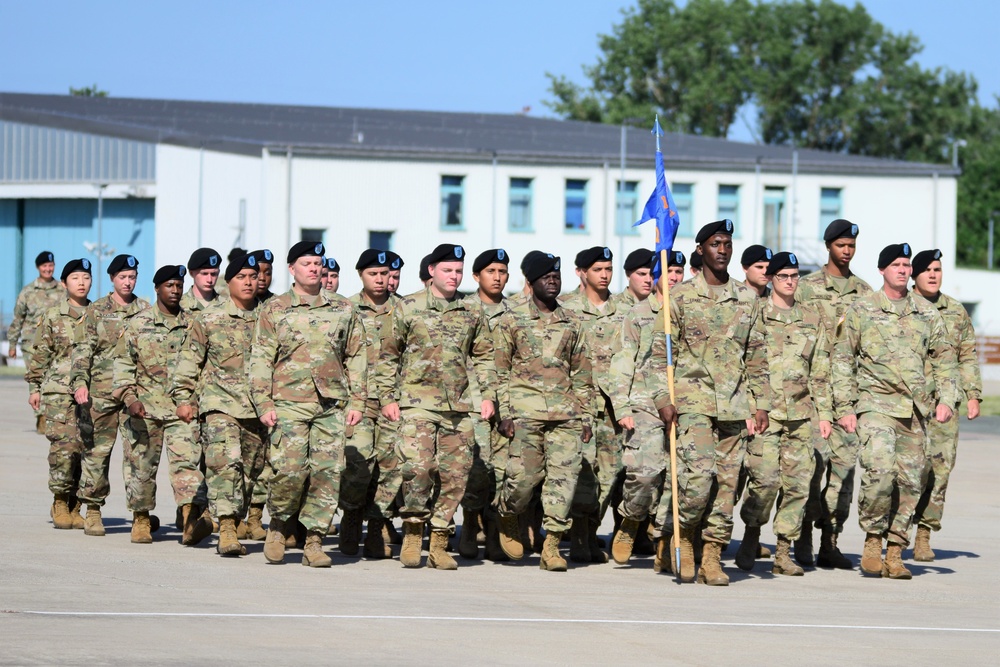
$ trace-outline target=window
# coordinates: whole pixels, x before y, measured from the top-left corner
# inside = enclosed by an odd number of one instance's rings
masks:
[[[735,185],[718,185],[718,219],[729,219],[733,221],[734,225],[734,237],[738,237],[740,228],[739,221],[739,186]]]
[[[670,185],[679,218],[678,236],[690,237],[694,237],[693,218],[693,184],[685,183],[674,183]]]
[[[587,180],[581,180],[567,179],[565,194],[565,230],[572,232],[587,232],[586,212]]]
[[[441,176],[441,209],[440,226],[442,230],[464,230],[463,212],[464,176]]]
[[[638,182],[618,181],[616,192],[616,231],[619,236],[629,235],[634,236],[639,235],[639,229],[633,226],[638,220],[639,215],[638,206]]]
[[[532,178],[511,178],[509,188],[509,215],[508,226],[510,232],[533,232],[532,215]]]
[[[392,250],[392,244],[393,232],[373,231],[369,231],[369,242],[368,247],[379,250]]]
[[[828,225],[834,220],[842,217],[842,190],[838,188],[821,188],[819,227],[818,233],[821,240]]]
[[[324,242],[325,229],[309,228],[302,228],[300,231],[301,241],[318,242]]]

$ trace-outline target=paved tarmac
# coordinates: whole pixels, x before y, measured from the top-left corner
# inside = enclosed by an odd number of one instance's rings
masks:
[[[651,558],[636,558],[629,567],[606,565],[577,566],[562,574],[539,571],[537,555],[518,565],[462,560],[458,572],[403,569],[397,561],[369,561],[340,557],[334,536],[325,543],[336,564],[328,570],[299,567],[301,551],[291,550],[285,566],[265,565],[260,543],[249,543],[249,556],[225,560],[215,553],[214,542],[183,548],[172,526],[164,525],[152,545],[131,545],[120,474],[120,447],[112,465],[112,492],[106,511],[107,537],[87,537],[80,531],[53,531],[48,514],[51,500],[46,487],[47,440],[34,433],[23,380],[0,378],[0,534],[6,539],[0,555],[0,664],[80,665],[305,664],[548,664],[823,665],[996,665],[1000,647],[1000,501],[996,492],[1000,471],[1000,419],[982,420],[964,430],[942,532],[933,536],[939,560],[930,564],[908,563],[915,575],[912,581],[869,579],[854,571],[809,570],[802,578],[774,577],[764,560],[749,575],[734,567],[735,540],[723,562],[733,583],[727,588],[677,584],[669,575],[653,575]],[[168,524],[175,511],[163,464],[156,512]],[[853,517],[840,543],[857,564],[864,539]],[[765,528],[765,542],[773,547],[773,535]]]

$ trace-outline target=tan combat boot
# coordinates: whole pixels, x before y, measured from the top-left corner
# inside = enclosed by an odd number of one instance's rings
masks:
[[[695,581],[695,566],[694,543],[696,535],[696,529],[681,526],[679,543],[680,551],[680,566],[681,570],[679,576],[682,582],[690,583]],[[671,553],[670,563],[671,571],[677,576],[675,559]]]
[[[520,538],[520,524],[518,515],[499,513],[500,524],[499,541],[502,550],[511,560],[519,560],[523,558],[524,554],[524,546]]]
[[[220,555],[227,556],[237,556],[246,555],[246,550],[239,541],[235,515],[226,517],[220,517],[219,521],[220,525],[219,538],[217,547],[217,551]]]
[[[772,574],[792,576],[804,576],[804,570],[792,560],[790,553],[791,541],[784,536],[778,536],[777,543],[776,552],[772,569]]]
[[[98,504],[88,504],[84,530],[86,535],[93,536],[104,536],[106,532],[102,521],[101,508]]]
[[[272,516],[270,520],[268,531],[263,550],[264,556],[269,563],[277,564],[283,563],[286,544],[286,537],[284,533],[284,522]]]
[[[368,521],[363,553],[366,558],[377,559],[384,559],[391,558],[392,554],[390,546],[386,542],[384,538],[383,526],[384,520],[380,517],[369,519]]]
[[[458,569],[458,564],[452,556],[447,553],[448,539],[448,533],[441,531],[432,531],[430,535],[429,553],[427,563],[428,567],[436,569],[447,570],[454,570]]]
[[[807,523],[802,526],[802,531],[799,539],[795,540],[794,545],[794,555],[795,559],[800,565],[812,567],[815,565],[815,559],[813,551],[812,524]]]
[[[403,520],[403,541],[400,553],[400,562],[404,567],[413,568],[417,568],[421,567],[421,551],[423,536],[424,522],[420,521]],[[446,545],[447,541],[447,535],[442,533]]]
[[[929,542],[931,533],[930,528],[920,525],[917,529],[913,552],[913,560],[920,562],[933,562],[935,558],[935,552],[932,550]]]
[[[402,537],[400,533],[394,525],[391,519],[385,519],[383,526],[383,538],[387,544],[394,545],[402,545]]]
[[[540,568],[547,571],[564,572],[567,570],[567,561],[560,555],[559,548],[561,533],[551,532],[550,530],[546,535],[543,545],[540,561]]]
[[[186,546],[192,546],[199,543],[211,535],[213,531],[213,523],[211,517],[207,511],[194,504],[181,505],[183,529],[181,543]]]
[[[50,514],[52,518],[54,528],[64,530],[73,528],[73,519],[71,515],[68,500],[68,494],[56,494],[54,499]]]
[[[474,510],[470,510],[463,508],[463,519],[458,546],[458,552],[463,558],[470,559],[477,559],[479,552],[478,536],[479,530],[479,523],[481,512]]]
[[[505,562],[510,560],[501,547],[500,540],[500,523],[499,516],[495,509],[491,507],[487,507],[483,514],[483,521],[485,534],[484,557],[488,560],[496,562]]]
[[[701,569],[700,567],[698,574],[699,581],[708,585],[715,586],[729,586],[729,577],[723,572],[720,560],[721,556],[721,544],[716,542],[709,542],[705,541],[703,545]]]
[[[152,544],[152,540],[150,520],[148,511],[138,511],[133,513],[133,522],[131,530],[131,542],[137,544]]]
[[[611,554],[616,564],[624,565],[628,563],[631,557],[635,543],[636,536],[640,523],[638,520],[628,517],[623,517],[620,527],[615,533],[612,540],[611,549]]]
[[[72,528],[82,530],[85,528],[85,520],[81,514],[82,502],[77,499],[71,503],[70,515],[72,520]]]
[[[653,565],[654,573],[661,573],[664,569],[666,559],[671,557],[671,555],[667,553],[668,549],[668,541],[665,535],[656,541],[656,550]]]
[[[764,545],[760,543],[757,558],[758,559],[768,559],[772,557],[771,551]]]
[[[263,526],[263,504],[255,504],[250,506],[246,522],[248,535],[249,538],[256,541],[260,541],[266,538],[267,532]]]
[[[302,565],[317,568],[327,568],[332,566],[332,559],[323,552],[322,547],[322,539],[325,535],[325,531],[308,531],[304,547],[302,561]]]
[[[236,519],[235,522],[235,528],[237,540],[245,540],[248,536],[248,528],[246,522]],[[219,521],[219,527],[218,531],[221,537],[221,530],[222,528],[221,524],[222,520],[220,516]]]
[[[832,530],[824,528],[821,535],[821,542],[819,552],[816,559],[817,567],[849,570],[853,569],[853,565],[851,561],[844,556],[837,546],[837,533]]]
[[[608,563],[610,559],[604,548],[604,541],[598,537],[597,532],[600,526],[600,521],[595,517],[588,517],[588,546],[590,554],[590,562],[599,564]]]
[[[760,527],[756,527],[746,526],[744,535],[735,557],[735,563],[740,569],[748,572],[752,570],[759,553],[759,540],[761,531]]]
[[[359,509],[344,509],[339,531],[339,549],[342,554],[350,556],[356,556],[359,551],[362,527],[362,511]]]
[[[863,573],[875,576],[882,576],[882,540],[881,535],[869,533],[866,537],[861,562],[861,569]]]
[[[912,574],[904,565],[902,561],[902,551],[903,547],[901,545],[889,542],[886,547],[886,555],[881,574],[883,578],[907,580],[912,579]]]

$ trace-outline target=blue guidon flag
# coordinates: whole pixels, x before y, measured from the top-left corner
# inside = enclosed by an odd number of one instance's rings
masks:
[[[632,226],[638,226],[650,220],[656,220],[655,252],[659,258],[661,250],[671,251],[678,229],[680,221],[676,206],[666,180],[662,153],[660,147],[660,137],[664,135],[656,117],[652,132],[656,138],[656,185],[642,212],[640,219]],[[654,277],[658,280],[660,273],[660,267],[658,262],[654,269]]]

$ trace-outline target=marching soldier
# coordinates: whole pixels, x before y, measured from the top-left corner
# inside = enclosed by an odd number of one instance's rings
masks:
[[[273,253],[268,249],[261,249],[250,253],[254,258],[258,267],[257,291],[256,296],[258,303],[262,304],[275,295],[270,290],[273,277],[273,264],[274,260]]]
[[[222,259],[218,252],[210,248],[199,248],[190,255],[186,270],[190,273],[193,282],[192,286],[184,295],[180,303],[180,307],[187,312],[201,311],[220,297],[215,288],[219,276]]]
[[[772,250],[762,245],[750,245],[743,253],[741,257],[741,265],[746,277],[743,284],[757,294],[762,300],[766,300],[770,293],[769,278],[767,274],[768,264],[772,257]]]
[[[689,267],[689,271],[692,278],[699,274],[702,270],[704,258],[697,250],[691,253]]]
[[[405,263],[399,255],[391,251],[386,251],[388,255],[390,263],[390,269],[387,287],[389,294],[396,296],[401,278],[401,270]]]
[[[849,433],[857,432],[861,443],[860,461],[862,473],[858,506],[859,522],[866,536],[861,563],[863,573],[895,579],[910,579],[912,575],[901,561],[902,550],[908,545],[911,522],[923,488],[927,421],[934,418],[942,424],[953,417],[952,406],[959,404],[955,356],[944,321],[934,306],[907,291],[911,270],[909,244],[888,245],[879,255],[878,266],[883,278],[883,289],[856,300],[847,313],[833,359],[834,412],[841,426]],[[882,557],[883,539],[887,541],[884,561]]]
[[[668,262],[667,275],[666,279],[669,287],[673,287],[684,281],[684,270],[686,263],[685,255],[681,251],[673,250],[668,252]]]
[[[336,259],[332,257],[324,258],[323,267],[321,273],[321,281],[323,288],[327,293],[327,296],[334,294],[339,290],[340,278],[339,279],[340,267]]]

